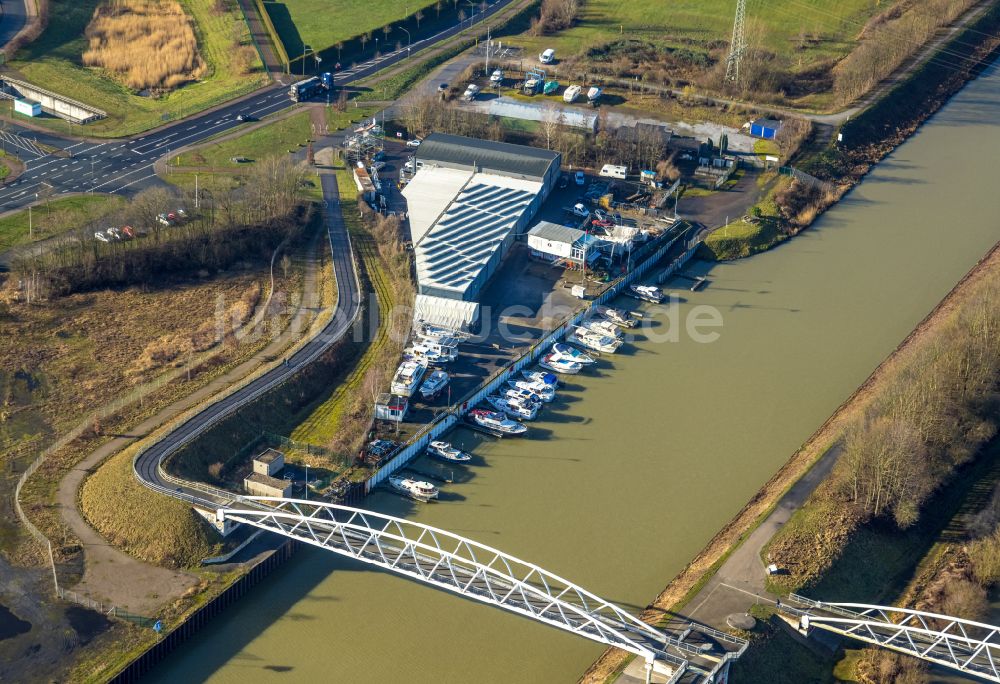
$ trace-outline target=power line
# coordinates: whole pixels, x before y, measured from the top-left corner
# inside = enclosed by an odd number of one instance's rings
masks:
[[[737,0],[737,4],[730,50],[727,63],[726,81],[738,82],[739,78],[739,70],[740,62],[746,50],[745,22],[746,0]]]

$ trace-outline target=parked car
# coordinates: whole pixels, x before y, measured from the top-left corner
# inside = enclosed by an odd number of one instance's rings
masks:
[[[109,242],[109,238],[105,234],[105,233],[101,231],[94,232],[94,237],[99,240],[106,243]]]
[[[553,48],[548,48],[542,52],[539,56],[539,61],[544,64],[549,64],[553,62],[555,58],[555,52]]]
[[[165,226],[169,226],[173,225],[172,214],[161,213],[157,215],[157,221],[161,224]]]
[[[105,230],[105,234],[111,239],[118,240],[122,239],[121,233],[115,228],[111,227]]]
[[[438,87],[438,92],[442,93],[448,90],[449,87],[448,83],[440,83]]]
[[[567,174],[561,174],[558,186],[560,189],[564,189],[568,186],[569,178]]]
[[[585,174],[581,171],[576,171],[574,175],[574,179],[577,186],[583,186],[585,183]]]
[[[406,145],[410,147],[419,147],[421,143],[420,139],[415,138],[408,141],[407,141]]]
[[[590,210],[586,206],[581,203],[578,203],[573,206],[573,215],[583,218],[587,218],[590,214]]]
[[[131,239],[135,237],[135,233],[134,229],[130,226],[125,225],[121,231],[125,239]]]

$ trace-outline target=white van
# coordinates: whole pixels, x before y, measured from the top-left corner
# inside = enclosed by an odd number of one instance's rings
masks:
[[[555,50],[550,48],[543,51],[539,56],[539,61],[544,64],[549,64],[553,62],[555,58]]]
[[[624,166],[605,164],[598,175],[605,177],[610,177],[620,179],[626,179],[627,175],[627,168]]]

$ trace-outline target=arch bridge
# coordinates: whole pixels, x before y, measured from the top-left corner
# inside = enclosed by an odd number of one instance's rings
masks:
[[[987,681],[1000,683],[1000,627],[944,615],[902,608],[855,603],[834,603],[817,601],[792,593],[780,609],[798,617],[798,630],[807,636],[813,629],[820,629],[907,654]]]
[[[265,497],[244,497],[216,511],[217,521],[242,523],[282,535],[529,618],[600,643],[630,651],[645,660],[647,683],[655,670],[667,676],[669,682],[702,684],[726,682],[730,663],[744,651],[748,642],[726,633],[691,622],[667,631],[655,628],[600,597],[536,565],[514,557],[496,549],[437,528],[372,511],[322,502]]]

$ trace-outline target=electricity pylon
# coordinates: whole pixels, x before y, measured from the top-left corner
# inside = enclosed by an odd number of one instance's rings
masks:
[[[727,61],[726,81],[737,82],[739,79],[739,72],[740,62],[746,50],[745,21],[746,0],[737,0],[737,5],[733,29],[730,52]]]

